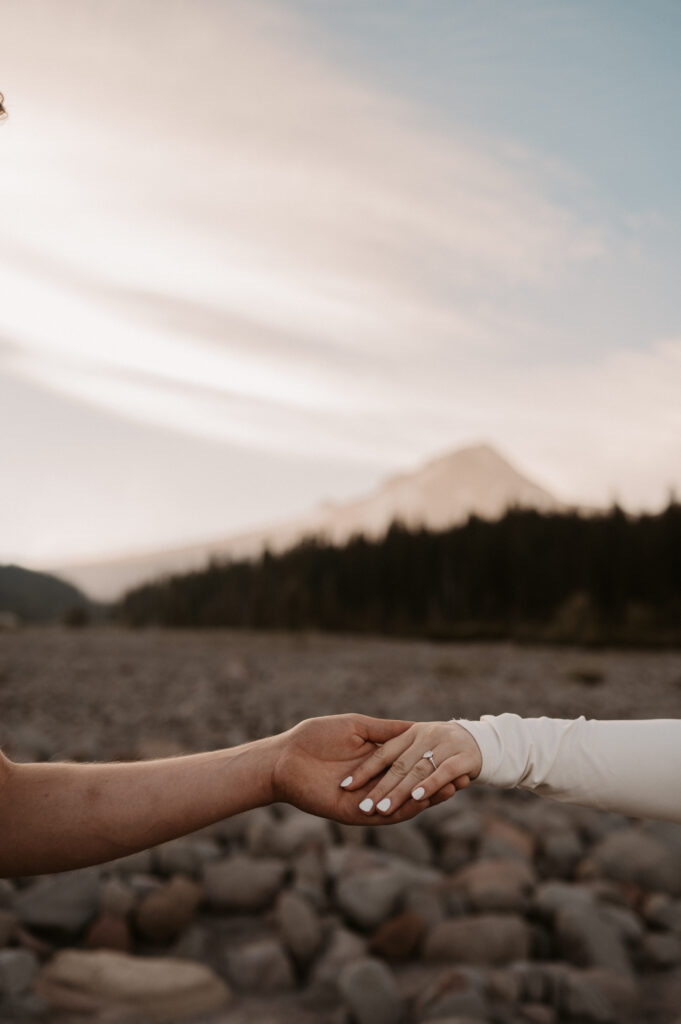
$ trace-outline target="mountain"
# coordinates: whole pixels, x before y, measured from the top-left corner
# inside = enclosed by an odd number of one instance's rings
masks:
[[[249,558],[258,556],[263,550],[282,551],[308,536],[321,536],[339,545],[358,532],[373,539],[382,536],[393,521],[398,520],[410,527],[424,527],[440,530],[464,521],[472,514],[488,519],[500,518],[510,507],[529,507],[544,511],[558,510],[565,507],[546,490],[523,475],[491,446],[483,444],[460,449],[432,460],[416,470],[392,477],[366,496],[347,503],[326,503],[305,516],[261,530],[235,535],[198,545],[60,568],[59,573],[82,587],[86,592],[103,600],[114,599],[131,587],[164,574],[190,571],[203,566],[211,558]]]
[[[14,565],[0,566],[0,614],[9,613],[24,622],[41,622],[62,621],[65,617],[72,616],[77,608],[80,613],[88,613],[92,610],[90,601],[74,586],[55,576],[33,571]]]

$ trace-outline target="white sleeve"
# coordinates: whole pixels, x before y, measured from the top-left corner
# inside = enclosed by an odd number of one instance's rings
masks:
[[[496,716],[485,715],[478,721],[454,719],[473,735],[482,753],[482,768],[478,780],[496,787],[526,789],[554,799],[621,813],[630,816],[660,818],[681,823],[681,720],[596,721],[584,719],[523,718],[509,713]]]

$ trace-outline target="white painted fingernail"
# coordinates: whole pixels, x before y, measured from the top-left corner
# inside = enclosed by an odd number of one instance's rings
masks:
[[[377,805],[377,811],[384,812],[390,809],[391,804],[391,800],[386,797],[380,801]]]
[[[424,787],[418,786],[412,793],[412,797],[416,800],[421,800],[425,794],[425,790]]]
[[[373,808],[374,805],[372,800],[369,798],[365,798],[359,805],[359,809],[366,813],[370,812]]]
[[[341,787],[344,788],[348,786],[352,783],[353,779],[353,777],[351,776],[347,776],[340,784]]]

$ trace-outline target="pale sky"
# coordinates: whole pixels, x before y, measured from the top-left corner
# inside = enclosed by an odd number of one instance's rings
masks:
[[[617,499],[631,509],[658,508],[681,482],[681,311],[678,254],[681,249],[681,6],[674,0],[631,1],[452,0],[243,0],[4,0],[0,38],[0,85],[10,117],[0,128],[0,560],[42,566],[205,539],[283,519],[322,500],[354,497],[390,474],[467,443],[488,441],[561,499],[598,505]]]

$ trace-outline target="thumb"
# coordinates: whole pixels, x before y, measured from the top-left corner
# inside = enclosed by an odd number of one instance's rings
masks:
[[[413,725],[411,721],[380,719],[362,715],[358,715],[357,729],[360,734],[364,739],[375,743],[384,743],[391,739],[400,735]]]

